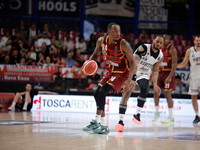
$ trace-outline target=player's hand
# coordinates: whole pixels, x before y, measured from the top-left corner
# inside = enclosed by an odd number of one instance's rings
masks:
[[[154,87],[154,92],[155,90],[156,94],[157,92],[160,97],[161,91],[160,87],[156,84],[152,87]]]
[[[129,93],[134,91],[135,89],[136,82],[132,80],[129,80],[129,79],[125,81],[122,87],[122,91],[123,93],[127,93],[128,92]]]
[[[170,84],[171,80],[172,79],[168,77],[166,78],[164,83],[166,84]]]

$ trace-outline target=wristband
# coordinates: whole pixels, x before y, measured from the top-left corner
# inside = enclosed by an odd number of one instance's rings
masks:
[[[135,81],[136,81],[137,76],[135,75],[137,74],[134,74],[132,80]]]

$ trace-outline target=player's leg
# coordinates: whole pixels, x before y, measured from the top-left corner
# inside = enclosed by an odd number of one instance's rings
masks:
[[[106,75],[104,75],[99,84],[98,85],[98,86],[95,92],[94,91],[94,96],[96,104],[97,110],[96,109],[95,119],[92,119],[92,120],[89,125],[83,128],[84,131],[92,131],[100,126],[100,121],[101,115],[104,115],[105,118],[105,113],[101,110],[99,109],[100,105],[99,93],[101,88],[102,88],[104,84],[106,84],[107,81],[111,78],[111,74],[108,72],[107,71]]]
[[[131,95],[131,93],[122,93],[122,99],[119,106],[119,122],[118,123],[115,127],[115,129],[119,132],[123,132],[124,126],[124,122],[123,121],[125,113],[126,113],[127,105],[128,100]]]
[[[151,120],[153,121],[157,121],[157,120],[159,117],[160,116],[159,111],[159,97],[160,97],[159,93],[158,93],[154,91],[154,98],[155,110],[155,114],[153,119]],[[163,77],[161,72],[160,71],[158,78],[157,83],[160,88],[164,88],[163,80],[162,77]]]
[[[13,101],[11,105],[8,109],[9,111],[14,110],[15,110],[15,107],[16,103],[22,103],[21,95],[18,91],[14,97]]]
[[[27,107],[30,102],[31,104],[31,99],[30,92],[26,91],[25,96],[25,100],[23,108],[23,111],[27,111]]]
[[[155,114],[153,119],[152,120],[152,121],[156,121],[160,116],[159,111],[159,93],[155,92],[154,91],[154,96],[155,110]]]
[[[96,115],[95,119],[97,123],[101,123],[99,122],[102,121],[101,124],[97,129],[93,130],[92,131],[97,134],[105,134],[109,132],[108,126],[106,125],[105,114],[104,110],[105,108],[106,95],[109,95],[107,94],[114,90],[112,86],[107,83],[103,85],[100,89],[98,93],[98,94],[97,98],[99,103],[99,107],[97,109]]]
[[[140,89],[140,93],[137,100],[137,108],[135,114],[133,116],[133,121],[137,124],[141,125],[142,123],[140,119],[140,117],[141,111],[146,101],[147,93],[148,95],[149,85],[149,80],[145,79],[141,79],[137,81],[138,84]]]
[[[199,114],[198,103],[197,101],[198,95],[191,95],[192,100],[192,104],[196,115],[194,120],[193,123],[197,123],[200,122]]]
[[[173,123],[174,122],[173,113],[173,102],[171,94],[171,90],[169,91],[164,91],[164,95],[167,100],[168,105],[168,109],[169,113],[168,118],[165,120],[161,122],[165,123]]]
[[[198,104],[197,100],[199,92],[199,83],[200,81],[197,79],[193,79],[191,75],[190,80],[190,82],[188,94],[190,94],[192,99],[192,104],[196,115],[194,121],[193,119],[193,123],[198,123],[200,121],[199,116]]]

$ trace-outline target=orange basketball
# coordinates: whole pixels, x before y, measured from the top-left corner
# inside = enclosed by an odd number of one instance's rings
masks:
[[[88,75],[92,75],[96,74],[96,73],[98,69],[98,65],[97,64],[94,60],[89,60],[85,61],[82,67],[82,72],[83,70],[84,74]]]

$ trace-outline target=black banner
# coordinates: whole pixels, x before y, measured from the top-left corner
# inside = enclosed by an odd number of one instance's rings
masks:
[[[82,1],[76,0],[38,0],[38,15],[41,16],[46,16],[63,17],[80,17],[80,2]]]
[[[31,0],[1,0],[0,3],[0,14],[3,15],[1,14],[6,15],[30,15],[32,12],[31,8],[32,2]]]

